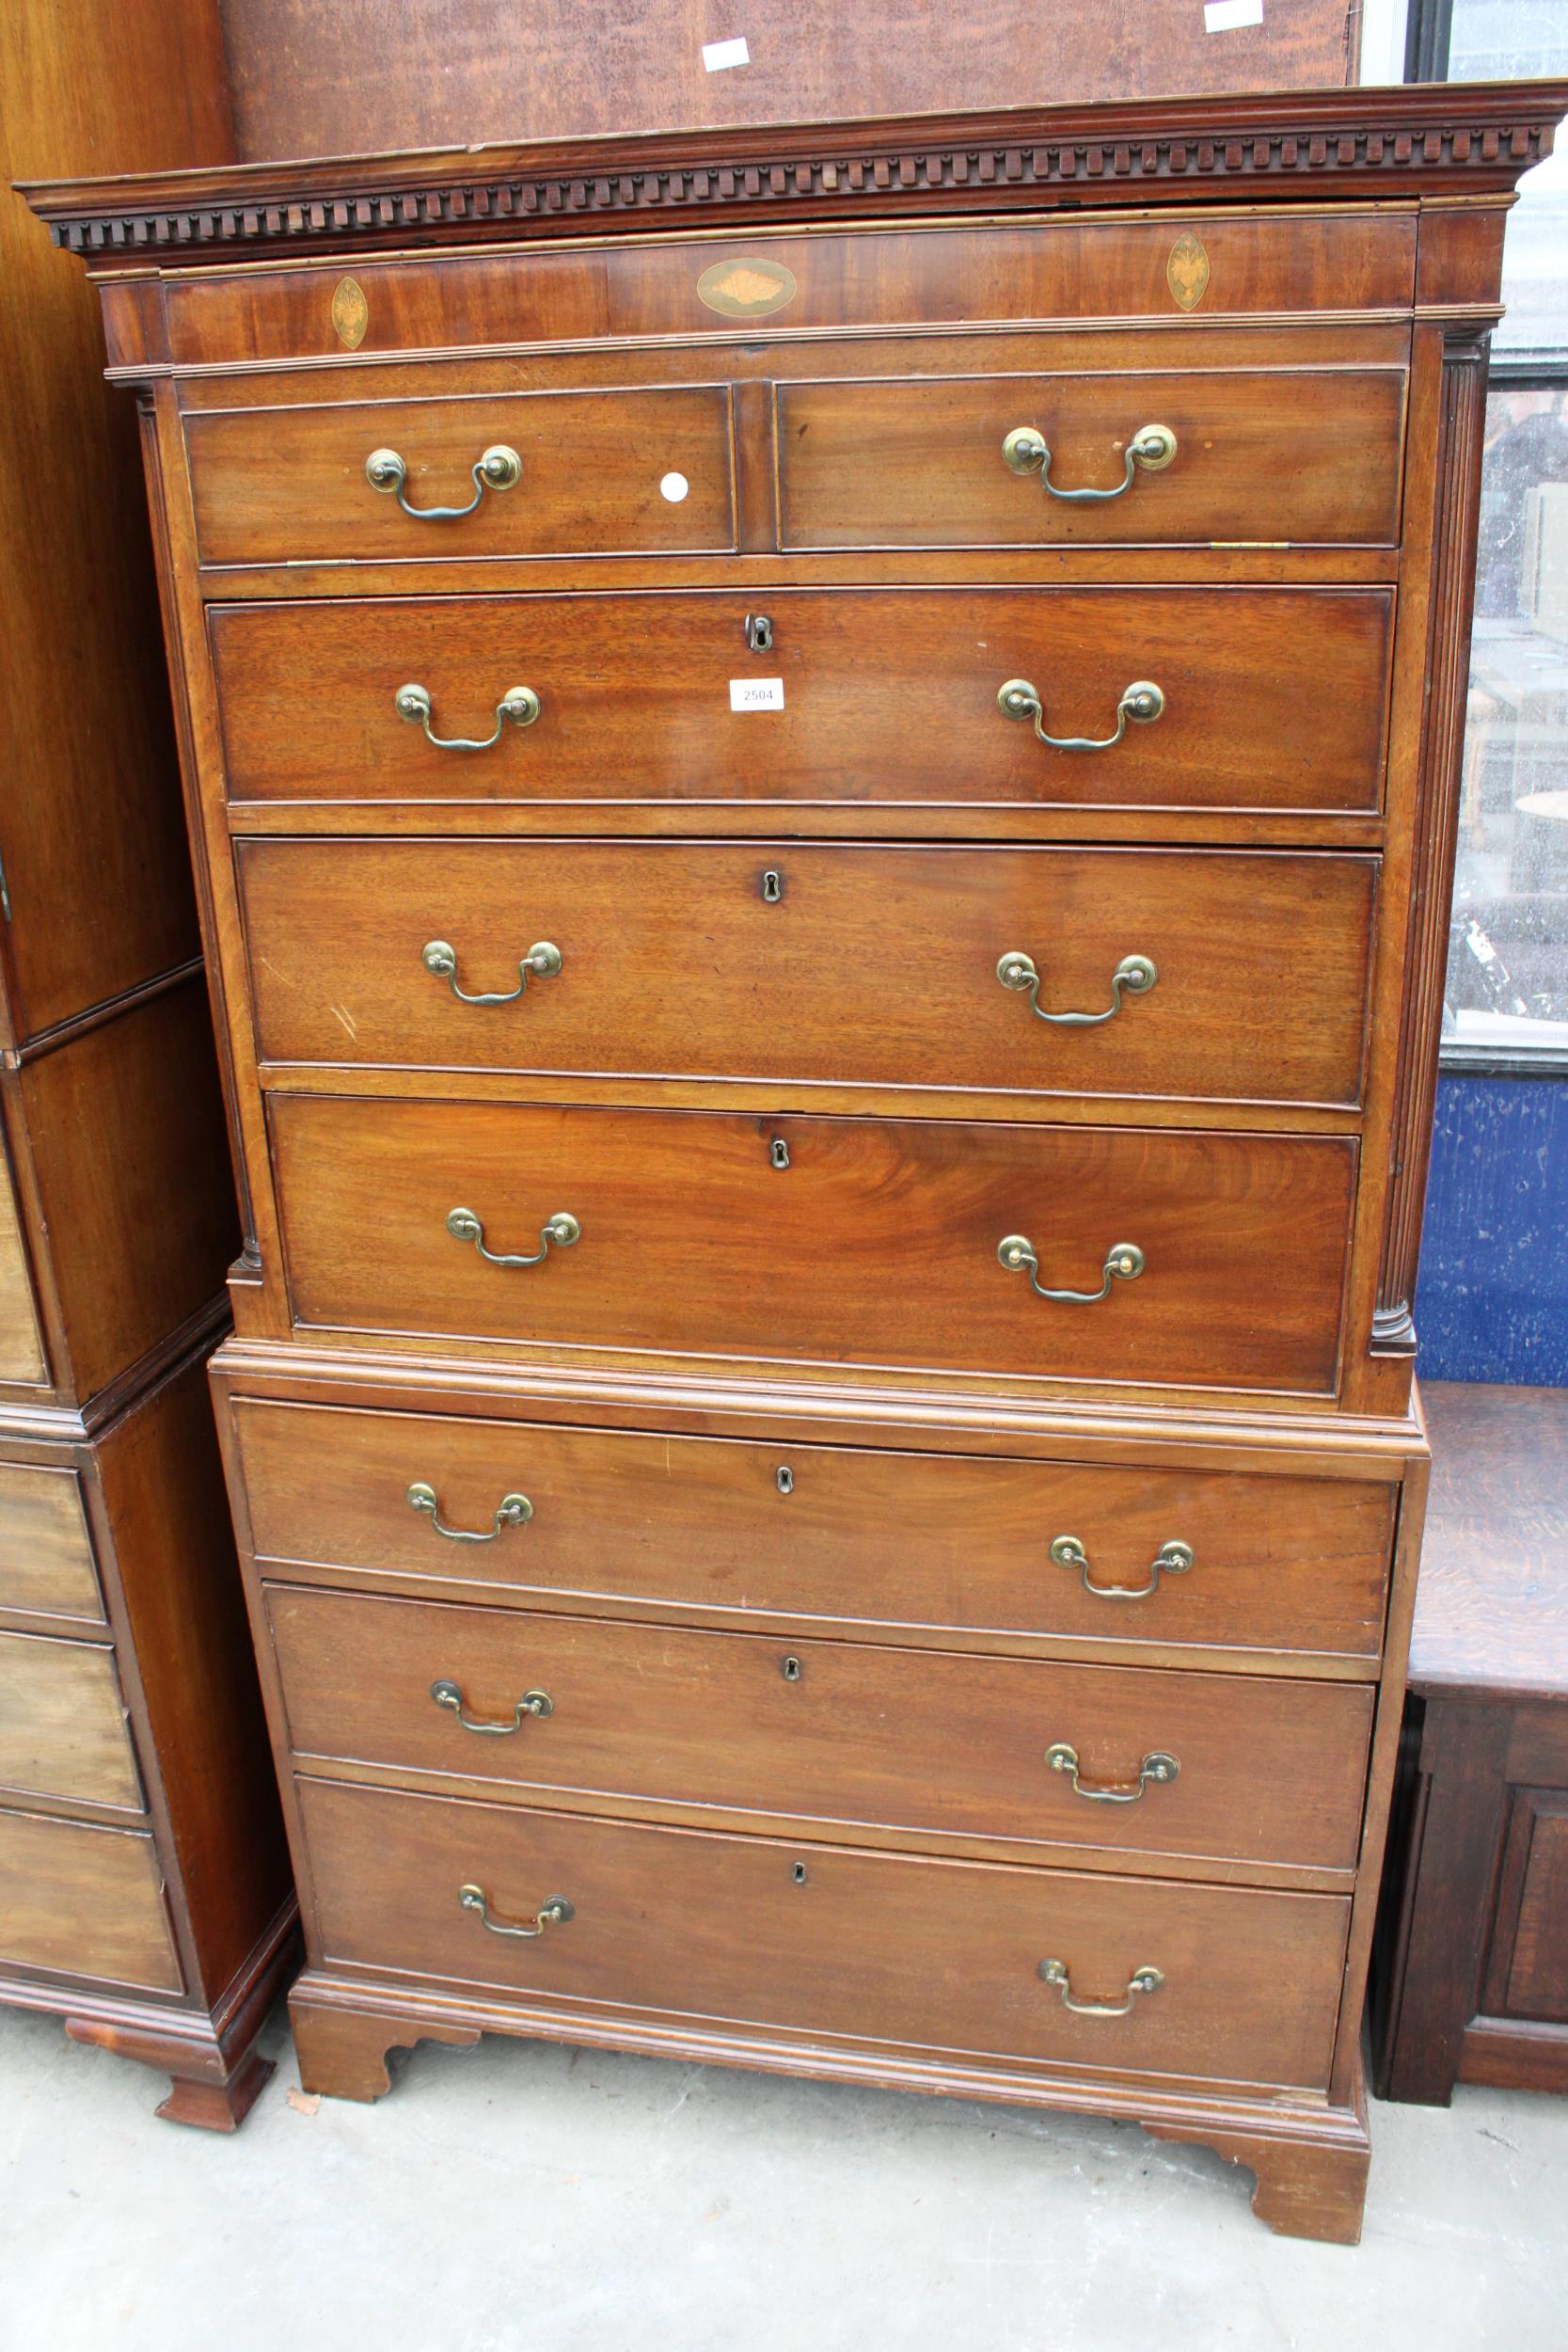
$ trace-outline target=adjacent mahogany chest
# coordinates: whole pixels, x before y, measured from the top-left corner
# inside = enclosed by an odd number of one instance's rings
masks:
[[[0,23],[0,2005],[61,2016],[71,2038],[117,2050],[173,2076],[161,2114],[230,2131],[271,2072],[253,2043],[296,1954],[295,1905],[210,1407],[206,1363],[229,1322],[223,1281],[239,1239],[220,1069],[214,1053],[131,405],[104,386],[99,306],[78,269],[47,244],[9,179],[89,151],[108,161],[225,152],[216,19],[186,0],[160,8],[157,43],[136,38],[151,9],[12,0]],[[168,72],[168,41],[178,36],[186,73]]]
[[[215,1382],[309,1949],[293,2012],[307,2087],[373,2098],[388,2045],[496,2029],[1133,2117],[1252,2167],[1264,2218],[1306,2234],[1354,2237],[1367,2169],[1361,1999],[1396,1746],[1425,1465],[1409,1321],[1438,1016],[1484,376],[1506,204],[1568,92],[1480,87],[1148,104],[429,154],[35,191],[37,206],[102,276],[115,377],[138,389],[251,1238]]]

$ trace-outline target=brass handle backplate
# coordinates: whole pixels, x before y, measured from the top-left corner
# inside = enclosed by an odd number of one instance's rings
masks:
[[[512,1721],[496,1721],[471,1718],[464,1712],[464,1699],[460,1685],[448,1678],[438,1678],[430,1686],[430,1696],[437,1708],[451,1714],[464,1729],[480,1736],[511,1736],[519,1731],[525,1720],[547,1717],[554,1712],[553,1701],[547,1692],[535,1689],[528,1692],[517,1701]]]
[[[1136,1968],[1128,1979],[1125,1997],[1118,2002],[1107,2003],[1077,1998],[1072,1994],[1069,1966],[1058,1959],[1049,1959],[1039,1963],[1038,1973],[1043,1981],[1058,1989],[1064,2007],[1079,2014],[1097,2017],[1115,2017],[1127,2015],[1132,2008],[1136,1995],[1157,1993],[1164,1983],[1163,1972],[1156,1967],[1146,1965]]]
[[[531,1924],[513,1923],[490,1915],[488,1896],[479,1885],[468,1883],[458,1889],[458,1901],[464,1909],[477,1915],[482,1924],[492,1933],[530,1939],[543,1934],[547,1927],[567,1922],[575,1916],[575,1908],[567,1899],[558,1896],[547,1899],[535,1915]]]
[[[552,1244],[559,1249],[570,1248],[580,1239],[581,1229],[578,1220],[569,1213],[557,1213],[548,1218],[541,1230],[541,1250],[532,1254],[493,1252],[484,1246],[483,1222],[470,1209],[456,1206],[447,1215],[446,1225],[449,1233],[461,1243],[472,1243],[482,1259],[502,1268],[525,1268],[544,1263]]]
[[[1156,1594],[1162,1573],[1183,1574],[1194,1565],[1194,1548],[1177,1539],[1164,1542],[1150,1564],[1147,1581],[1135,1587],[1098,1583],[1092,1580],[1089,1558],[1082,1542],[1071,1534],[1062,1534],[1053,1539],[1050,1547],[1050,1557],[1054,1563],[1080,1569],[1083,1588],[1095,1597],[1129,1600],[1140,1599]]]
[[[436,748],[462,753],[483,752],[498,744],[508,722],[518,727],[530,726],[539,718],[542,707],[539,695],[528,686],[515,686],[506,691],[495,708],[495,725],[489,737],[482,739],[443,738],[433,732],[433,699],[424,685],[413,681],[397,689],[393,700],[397,713],[404,722],[420,724],[429,742]]]
[[[1064,1303],[1096,1303],[1107,1296],[1114,1279],[1129,1280],[1139,1277],[1146,1268],[1145,1253],[1136,1244],[1114,1244],[1103,1261],[1101,1284],[1097,1291],[1090,1293],[1045,1287],[1038,1279],[1038,1258],[1033,1245],[1024,1235],[1005,1235],[997,1249],[998,1262],[1007,1270],[1027,1270],[1032,1289],[1044,1299]]]
[[[1015,719],[1032,719],[1037,739],[1050,747],[1069,752],[1093,752],[1115,747],[1123,738],[1129,721],[1141,724],[1156,722],[1164,712],[1165,695],[1158,684],[1148,680],[1134,681],[1124,690],[1117,704],[1114,732],[1106,738],[1056,738],[1044,728],[1042,701],[1037,689],[1028,680],[1016,678],[1006,681],[998,691],[997,703],[1004,715]]]
[[[416,519],[450,520],[465,518],[478,508],[486,490],[500,492],[514,487],[521,477],[522,464],[518,453],[505,445],[493,445],[485,450],[470,470],[476,492],[467,506],[420,508],[410,505],[405,496],[407,466],[400,453],[387,447],[374,450],[366,461],[365,475],[372,488],[395,496],[402,510]]]
[[[1050,481],[1051,452],[1043,437],[1036,428],[1021,427],[1010,431],[1004,439],[1003,455],[1008,468],[1019,475],[1038,472],[1047,494],[1059,501],[1071,503],[1106,502],[1124,495],[1132,484],[1137,469],[1155,473],[1169,467],[1176,457],[1178,445],[1175,434],[1166,426],[1156,424],[1141,427],[1126,446],[1123,481],[1107,489],[1096,488],[1062,489]]]
[[[1155,1751],[1145,1756],[1134,1783],[1090,1785],[1080,1777],[1080,1758],[1075,1747],[1066,1742],[1055,1742],[1046,1750],[1044,1760],[1053,1771],[1069,1776],[1074,1793],[1089,1801],[1124,1804],[1138,1802],[1149,1785],[1168,1785],[1180,1777],[1179,1760],[1167,1753]]]
[[[457,977],[458,962],[455,948],[445,940],[433,940],[422,948],[420,961],[429,974],[447,982],[455,997],[467,1005],[498,1007],[515,1002],[524,994],[530,976],[551,977],[561,973],[563,960],[561,949],[550,942],[536,942],[519,962],[519,986],[514,991],[502,993],[467,993],[461,986]]]
[[[1122,957],[1111,978],[1112,1003],[1100,1012],[1067,1011],[1049,1012],[1039,1005],[1040,976],[1029,955],[1022,951],[1006,951],[997,962],[996,977],[1002,987],[1012,993],[1028,993],[1035,1016],[1053,1025],[1079,1027],[1100,1025],[1115,1017],[1121,1008],[1122,993],[1136,996],[1149,992],[1158,980],[1158,969],[1151,960],[1140,953]]]

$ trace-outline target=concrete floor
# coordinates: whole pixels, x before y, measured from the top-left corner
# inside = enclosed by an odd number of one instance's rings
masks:
[[[1378,2106],[1366,2235],[1358,2251],[1276,2240],[1249,2216],[1250,2180],[1207,2152],[1161,2146],[1134,2128],[496,2040],[464,2052],[428,2043],[394,2062],[394,2092],[375,2108],[326,2102],[305,2113],[288,2101],[298,2081],[281,2015],[268,2030],[280,2067],[240,2136],[227,2140],[154,2121],[159,2085],[138,2067],[66,2042],[55,2020],[0,2010],[0,2348],[11,2352],[1564,2352],[1568,2344],[1568,2101],[1461,2090],[1451,2113]]]

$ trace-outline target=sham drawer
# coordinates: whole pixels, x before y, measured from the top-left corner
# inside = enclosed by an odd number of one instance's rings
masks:
[[[180,1992],[182,1981],[164,1902],[162,1876],[151,1836],[143,1833],[0,1809],[0,1962],[167,1993]]]
[[[14,1792],[139,1811],[142,1794],[113,1651],[108,1646],[13,1632],[0,1633],[0,1787]]]

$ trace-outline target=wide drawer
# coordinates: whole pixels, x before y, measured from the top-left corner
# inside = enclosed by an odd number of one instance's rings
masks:
[[[1339,1997],[1348,1906],[1341,1899],[865,1852],[612,1822],[305,1780],[297,1784],[318,1899],[318,1939],[325,1962],[512,1991],[552,2005],[592,2002],[904,2045],[1147,2074],[1311,2086],[1326,2081]],[[1126,2007],[1125,2015],[1075,2014],[1041,1967],[1056,1962],[1074,1999]],[[556,1898],[573,1912],[531,1938],[493,1931],[508,1924],[529,1925]],[[1140,1971],[1159,1972],[1159,1985],[1128,1991]]]
[[[780,382],[777,394],[782,545],[798,549],[1115,544],[1390,544],[1398,537],[1405,382],[1402,368],[1318,370],[1098,371]],[[1022,428],[1048,448],[1050,490],[1037,463],[1017,471],[1004,446]],[[1132,453],[1149,427],[1164,428],[1170,439],[1146,466]],[[1051,491],[1118,493],[1087,502]]]
[[[772,1080],[852,1086],[1354,1104],[1360,1099],[1377,860],[1288,853],[713,843],[245,842],[238,854],[261,1054],[271,1062]],[[1289,942],[1290,1018],[1280,1017],[1280,962]],[[546,973],[526,969],[541,941],[556,950]]]
[[[920,1366],[1071,1381],[1329,1391],[1335,1380],[1356,1152],[1353,1139],[901,1120],[828,1120],[273,1095],[270,1111],[294,1316],[305,1326],[763,1359]],[[1036,1295],[1035,1283],[1075,1295],[1066,1301]]]
[[[207,564],[250,564],[349,558],[369,562],[573,553],[649,555],[728,550],[735,545],[728,389],[722,386],[679,386],[387,402],[374,400],[192,414],[185,422],[199,555]],[[519,461],[512,486],[478,486],[476,471],[488,452],[499,449]],[[378,488],[366,472],[372,456],[401,459],[404,473],[380,469],[390,486]],[[429,510],[470,507],[472,512],[444,516]]]
[[[0,1633],[0,1787],[11,1791],[133,1809],[141,1807],[141,1791],[112,1649],[102,1645],[9,1632]]]
[[[884,803],[1025,808],[1068,804],[1371,812],[1380,807],[1391,599],[1384,590],[902,589],[542,597],[335,601],[214,608],[208,620],[219,685],[228,790],[234,801]],[[1043,734],[1104,746],[1092,753],[1053,747],[999,705],[1000,689],[1016,678],[1037,688]],[[1119,720],[1129,686],[1158,685],[1164,706],[1154,722]],[[538,713],[523,727],[496,717],[503,697],[519,685],[537,697]],[[402,717],[396,697],[412,684],[429,695],[429,724]],[[752,652],[746,630],[765,604],[769,644]],[[479,753],[442,747],[491,738]]]
[[[267,1585],[266,1601],[294,1755],[714,1811],[963,1837],[991,1844],[1065,1845],[1328,1870],[1354,1867],[1373,1694],[1364,1686],[985,1658],[591,1620]]]
[[[0,1962],[165,1992],[180,1992],[182,1980],[164,1904],[162,1877],[151,1837],[141,1833],[0,1809]]]
[[[0,1143],[0,1381],[36,1385],[44,1382],[46,1370],[13,1184],[3,1147]]]
[[[79,1481],[73,1470],[0,1461],[0,1610],[103,1622],[104,1612]]]
[[[894,1635],[933,1631],[1374,1658],[1380,1645],[1397,1488],[1370,1482],[798,1444],[785,1433],[767,1443],[237,1400],[232,1408],[250,1534],[259,1562],[292,1573],[396,1575],[562,1602],[809,1628],[813,1623]]]

